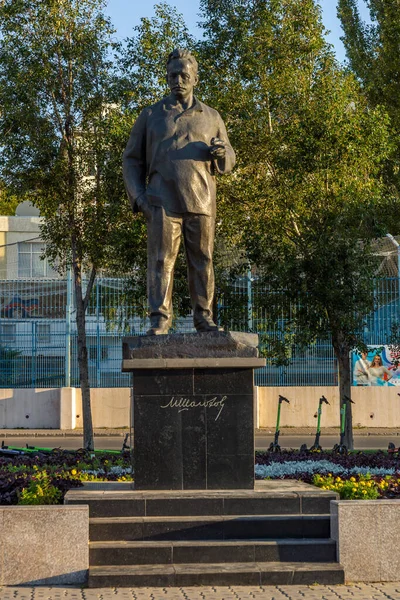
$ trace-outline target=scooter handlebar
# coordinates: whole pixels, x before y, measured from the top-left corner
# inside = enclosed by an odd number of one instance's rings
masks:
[[[321,396],[320,401],[321,404],[322,402],[329,405],[330,404],[328,400],[324,397],[326,396]]]
[[[346,395],[344,397],[345,402],[349,402],[355,404],[353,400]]]
[[[279,395],[279,402],[285,401],[286,403],[290,404],[290,402],[287,398],[282,396],[283,395]]]

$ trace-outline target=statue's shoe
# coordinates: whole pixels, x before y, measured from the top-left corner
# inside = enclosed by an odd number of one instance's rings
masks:
[[[151,319],[150,323],[151,325],[150,329],[146,332],[146,335],[164,335],[168,334],[170,326],[170,324],[169,320],[162,318],[158,319],[158,318],[154,319]]]
[[[164,335],[168,334],[169,330],[169,326],[163,326],[165,327],[159,326],[154,326],[156,327],[151,327],[146,333],[146,335]]]
[[[224,331],[222,327],[217,326],[212,320],[205,320],[195,325],[196,329],[198,333],[207,332],[220,332]]]

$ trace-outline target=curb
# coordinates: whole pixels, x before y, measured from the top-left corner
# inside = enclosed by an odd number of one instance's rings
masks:
[[[82,437],[83,433],[82,429],[67,430],[51,429],[0,429],[0,438],[23,437]],[[397,437],[400,436],[400,430],[395,428],[369,428],[367,429],[354,429],[352,434],[356,437],[385,436]],[[279,434],[283,437],[304,436],[315,437],[315,428],[286,428],[282,427]],[[126,429],[94,429],[94,436],[98,438],[105,437],[123,437],[131,432],[127,427]],[[339,436],[339,428],[327,428],[321,430],[321,436]],[[254,433],[258,436],[275,434],[272,427],[267,429],[256,429]]]

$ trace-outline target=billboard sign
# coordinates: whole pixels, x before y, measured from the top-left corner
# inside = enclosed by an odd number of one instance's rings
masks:
[[[368,346],[368,353],[362,353],[358,351],[352,351],[352,386],[400,386],[400,362],[397,367],[396,364],[400,357],[398,352],[386,345],[384,346]]]

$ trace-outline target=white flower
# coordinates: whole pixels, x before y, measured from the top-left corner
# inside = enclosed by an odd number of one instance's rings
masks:
[[[255,464],[255,475],[259,477],[275,479],[282,478],[286,476],[296,476],[302,473],[306,473],[311,475],[317,473],[324,474],[331,473],[336,476],[339,475],[362,474],[379,475],[393,475],[397,472],[395,468],[386,468],[354,467],[349,469],[326,460],[314,461],[309,460],[305,461],[292,461],[284,463],[273,463],[269,465],[265,465]]]
[[[113,474],[119,477],[125,476],[125,475],[134,473],[131,467],[125,468],[118,466],[114,466],[109,469],[109,473]],[[83,473],[96,476],[105,476],[106,474],[105,470],[103,469],[98,469],[96,470],[83,470],[82,473]]]

